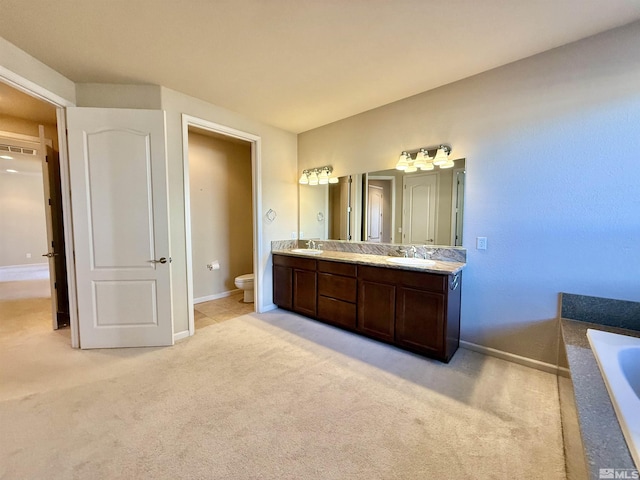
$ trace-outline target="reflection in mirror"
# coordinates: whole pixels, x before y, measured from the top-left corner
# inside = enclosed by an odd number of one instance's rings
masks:
[[[409,173],[393,169],[341,177],[339,183],[319,186],[300,185],[300,226],[299,239],[325,239],[427,245],[462,246],[462,224],[464,203],[465,159],[457,159],[453,168]]]

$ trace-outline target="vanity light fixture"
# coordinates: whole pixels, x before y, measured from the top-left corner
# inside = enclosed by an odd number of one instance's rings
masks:
[[[433,170],[435,165],[441,168],[449,168],[454,166],[454,162],[449,157],[452,148],[447,145],[439,145],[438,147],[422,148],[410,151],[403,151],[401,154],[395,167],[397,169],[409,173],[415,172],[419,170],[424,171]],[[434,156],[432,158],[429,152],[433,152]],[[415,157],[411,156],[415,153]]]
[[[317,185],[325,185],[331,183],[338,183],[338,179],[330,176],[334,169],[330,166],[323,166],[321,167],[307,169],[303,170],[302,174],[299,180],[299,184],[310,185],[314,186]]]

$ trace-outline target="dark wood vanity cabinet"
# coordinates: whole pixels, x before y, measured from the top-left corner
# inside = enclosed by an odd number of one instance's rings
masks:
[[[274,293],[274,303],[282,308],[288,309],[315,318],[317,311],[317,283],[316,260],[305,258],[286,256],[274,255],[273,259]]]
[[[408,350],[448,362],[458,348],[459,338],[461,287],[461,273],[451,275],[360,265],[336,261],[319,260],[274,254],[274,303],[281,307],[387,342]]]
[[[317,265],[318,273],[318,318],[326,322],[355,330],[357,319],[356,315],[357,285],[356,277],[357,267],[353,264],[335,262],[319,260]]]

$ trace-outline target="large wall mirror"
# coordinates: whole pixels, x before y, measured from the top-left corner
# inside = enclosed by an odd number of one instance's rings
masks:
[[[424,245],[462,246],[462,223],[464,208],[465,159],[456,159],[452,168],[407,173],[393,169],[356,174],[339,178],[339,183],[324,185],[300,185],[300,239],[341,240]]]

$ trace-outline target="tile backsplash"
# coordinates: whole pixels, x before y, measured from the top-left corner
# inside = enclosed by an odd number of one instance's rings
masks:
[[[322,250],[389,256],[400,256],[404,255],[398,249],[408,249],[409,245],[377,243],[340,241],[336,240],[319,240],[315,243],[322,245]],[[426,247],[416,246],[418,255],[422,257],[427,253],[427,258],[442,261],[450,261],[466,263],[466,249],[461,247],[450,247],[440,246]],[[307,240],[283,240],[281,241],[272,241],[272,250],[284,250],[294,248],[306,248]]]

